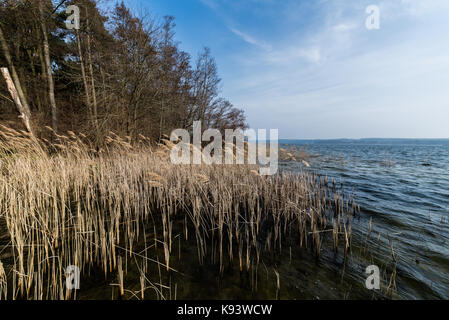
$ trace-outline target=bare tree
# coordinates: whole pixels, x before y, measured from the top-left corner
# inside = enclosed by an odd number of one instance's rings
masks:
[[[60,0],[53,3],[49,0],[3,0],[0,5],[0,65],[8,68],[11,80],[0,87],[0,114],[5,110],[10,114],[13,107],[21,113],[31,126],[32,117],[35,135],[48,135],[41,124],[51,124],[55,132],[74,131],[84,132],[94,144],[101,144],[109,133],[113,131],[132,140],[143,135],[159,140],[176,128],[191,128],[193,121],[200,120],[204,128],[215,127],[220,129],[246,126],[244,113],[218,94],[220,81],[215,61],[209,49],[204,47],[193,67],[190,55],[180,49],[176,40],[174,18],[168,15],[161,21],[146,15],[136,16],[122,2],[116,5],[108,19],[97,6],[99,0]],[[65,28],[64,21],[67,17],[65,7],[73,3],[81,8],[81,30],[70,31]],[[12,95],[14,102],[12,106],[8,95]]]

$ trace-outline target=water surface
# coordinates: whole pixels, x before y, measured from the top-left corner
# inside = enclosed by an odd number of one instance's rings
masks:
[[[380,267],[393,272],[395,265],[397,290],[394,297],[412,299],[449,298],[449,222],[449,140],[368,139],[361,140],[295,140],[281,141],[282,147],[305,151],[311,156],[307,160],[312,167],[307,168],[300,162],[283,162],[280,167],[287,170],[309,170],[337,181],[347,193],[354,194],[356,202],[361,206],[361,219],[352,226],[355,240],[353,253],[356,261],[358,252],[369,249],[373,262],[386,265]],[[371,235],[366,237],[370,217],[373,223]],[[356,270],[346,281],[356,281],[358,275]],[[397,262],[386,262],[392,260],[392,250]],[[367,263],[360,260],[361,267]]]

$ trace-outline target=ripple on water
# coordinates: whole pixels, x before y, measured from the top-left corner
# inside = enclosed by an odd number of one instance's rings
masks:
[[[363,220],[367,221],[372,216],[376,234],[386,235],[380,241],[389,246],[387,236],[393,240],[395,250],[400,258],[397,264],[397,276],[399,296],[405,298],[449,298],[449,223],[443,222],[442,217],[449,217],[449,140],[361,140],[348,142],[335,141],[307,143],[307,150],[312,153],[322,155],[313,159],[313,166],[311,170],[342,182],[347,193],[354,191],[356,201],[361,207]],[[361,225],[354,225],[354,233],[367,229]],[[389,250],[379,250],[379,255],[389,256]]]

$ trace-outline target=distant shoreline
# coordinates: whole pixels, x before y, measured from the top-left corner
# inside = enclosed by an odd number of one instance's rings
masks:
[[[438,142],[449,143],[449,138],[362,138],[358,139],[342,138],[338,138],[336,139],[279,139],[279,144],[288,144],[311,143],[371,143],[387,143],[385,142],[403,143]]]

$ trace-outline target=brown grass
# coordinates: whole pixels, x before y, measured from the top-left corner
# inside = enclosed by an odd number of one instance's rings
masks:
[[[350,218],[354,213],[354,206],[350,206],[323,180],[308,174],[283,173],[265,177],[258,175],[255,166],[243,165],[175,165],[170,162],[167,147],[151,148],[144,137],[135,144],[111,134],[105,147],[98,150],[92,148],[82,135],[60,136],[56,145],[30,139],[26,134],[2,127],[0,131],[0,233],[8,234],[7,241],[0,242],[0,251],[10,250],[12,258],[0,265],[0,298],[17,299],[63,299],[77,297],[66,288],[64,270],[69,265],[78,265],[83,276],[90,268],[101,269],[105,276],[115,273],[121,296],[125,293],[127,263],[136,262],[140,273],[138,290],[131,294],[137,298],[143,298],[149,288],[160,299],[173,298],[172,289],[162,284],[161,279],[147,278],[149,265],[156,266],[160,272],[182,272],[171,267],[171,258],[182,254],[173,250],[175,238],[173,229],[178,226],[184,234],[183,239],[194,236],[197,245],[198,263],[203,264],[206,258],[214,260],[221,272],[226,262],[238,257],[241,271],[258,262],[262,251],[280,252],[287,234],[294,234],[297,247],[310,248],[319,256],[323,244],[322,239],[327,233],[334,241],[334,250],[341,246],[346,254],[349,248],[351,236]],[[153,259],[149,252],[157,248],[163,252],[163,260]],[[136,243],[145,241],[145,250],[135,251]],[[146,242],[151,231],[153,241]]]

